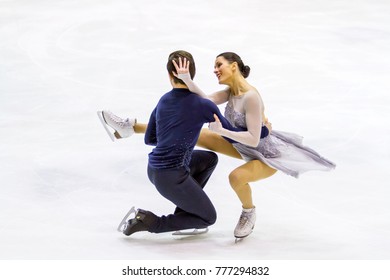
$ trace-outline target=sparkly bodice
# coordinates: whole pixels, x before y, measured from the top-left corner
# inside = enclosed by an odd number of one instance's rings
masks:
[[[238,127],[247,128],[245,117],[245,114],[235,111],[232,105],[233,104],[227,103],[226,107],[225,108],[225,113],[224,113],[226,118],[234,127]]]

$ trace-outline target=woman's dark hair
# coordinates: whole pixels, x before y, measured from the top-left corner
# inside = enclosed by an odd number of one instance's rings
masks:
[[[238,65],[240,71],[244,78],[247,78],[249,75],[250,71],[250,67],[244,64],[240,56],[235,53],[231,52],[225,52],[220,54],[216,57],[223,57],[228,61],[231,63],[236,62]]]
[[[179,58],[181,57],[183,62],[183,58],[185,58],[190,62],[189,69],[191,79],[194,79],[196,72],[195,62],[192,55],[191,54],[187,52],[182,50],[177,50],[179,51],[172,52],[169,56],[167,64],[167,69],[170,75],[172,75],[172,72],[177,73],[174,65],[171,60],[175,60],[175,61],[179,66]],[[182,80],[177,78],[174,75],[173,78],[175,83],[179,83],[185,85],[185,84]]]

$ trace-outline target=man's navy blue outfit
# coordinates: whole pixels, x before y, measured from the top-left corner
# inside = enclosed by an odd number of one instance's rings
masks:
[[[204,228],[215,223],[216,219],[216,213],[215,208],[203,189],[209,179],[217,164],[218,158],[214,152],[193,149],[198,139],[203,123],[214,122],[214,113],[218,116],[224,127],[231,130],[238,130],[237,128],[233,128],[221,114],[217,106],[209,100],[202,98],[186,89],[182,88],[175,88],[161,97],[150,117],[145,135],[145,144],[156,146],[149,155],[148,168],[148,177],[155,186],[159,193],[177,206],[174,214],[158,217],[148,227],[148,231],[156,233],[194,228]]]

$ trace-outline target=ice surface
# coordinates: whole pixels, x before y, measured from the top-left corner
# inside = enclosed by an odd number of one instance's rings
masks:
[[[322,1],[302,0],[180,1],[176,0],[162,1],[154,0],[130,1],[0,0],[0,259],[182,259],[269,259],[273,260],[308,259],[390,259],[390,191],[387,174],[390,164],[390,86],[390,2],[377,0],[334,0]],[[96,117],[96,110],[109,109],[122,116],[134,116],[145,122],[160,96],[170,89],[165,66],[168,53],[178,49],[185,49],[193,54],[197,63],[197,83],[208,92],[221,89],[213,74],[214,57],[227,50],[237,52],[252,69],[248,80],[261,91],[266,107],[266,112],[275,129],[294,132],[305,136],[305,143],[336,163],[338,168],[330,173],[318,172],[306,173],[298,180],[280,173],[266,180],[252,184],[259,219],[251,236],[238,244],[234,243],[233,230],[241,211],[240,203],[229,186],[227,176],[241,161],[220,156],[220,163],[206,188],[218,211],[218,220],[204,236],[174,238],[171,233],[161,234],[139,233],[127,238],[116,231],[117,224],[131,206],[141,207],[159,214],[169,214],[174,206],[158,194],[146,175],[147,154],[152,148],[144,145],[142,134],[113,144]]]

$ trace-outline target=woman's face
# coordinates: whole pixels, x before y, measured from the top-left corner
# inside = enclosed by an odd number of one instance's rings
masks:
[[[219,82],[219,84],[226,84],[228,81],[232,76],[232,64],[227,60],[224,57],[220,56],[221,57],[217,57],[215,62],[214,69],[214,74],[216,75]]]

